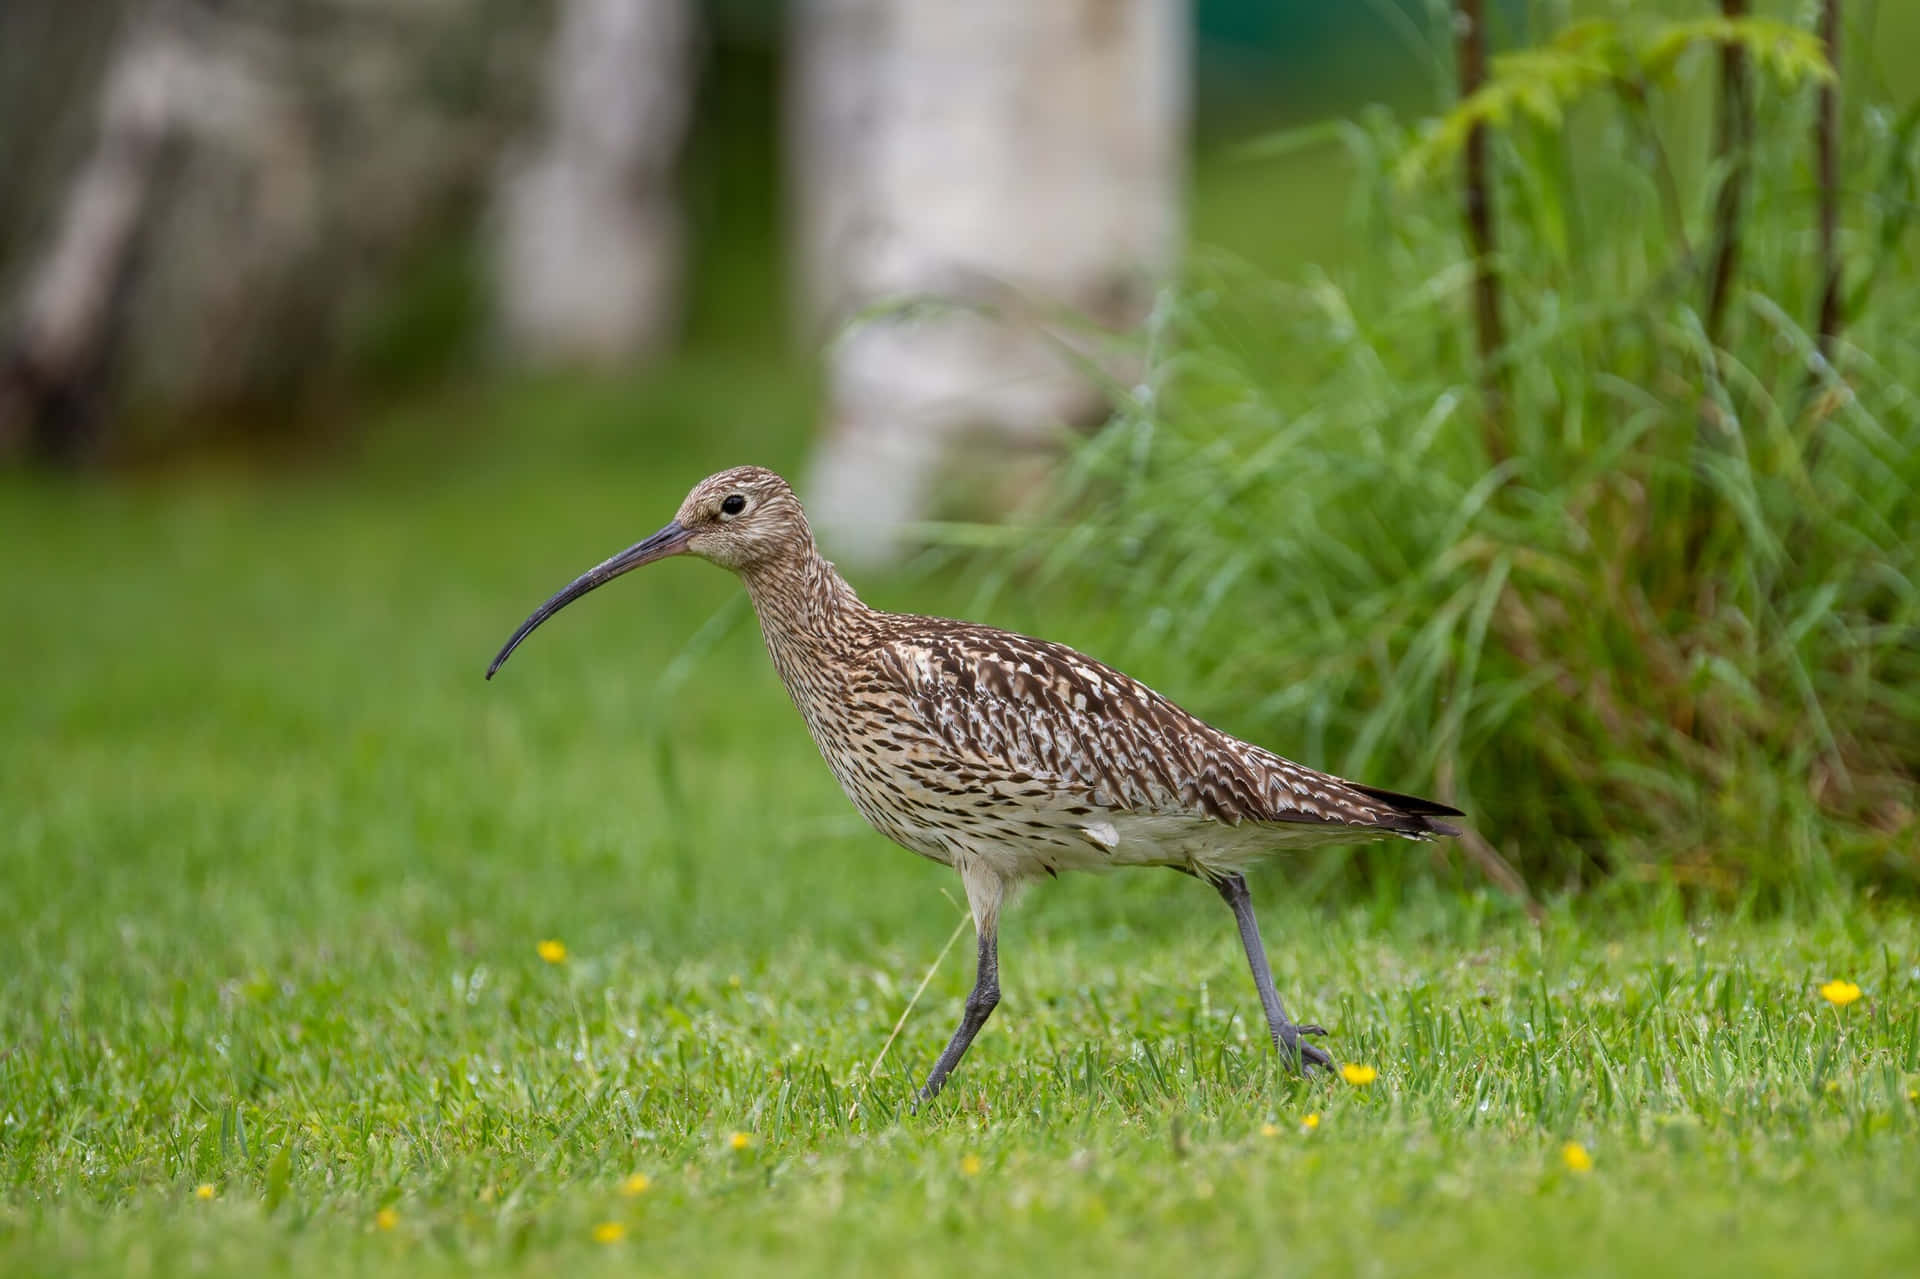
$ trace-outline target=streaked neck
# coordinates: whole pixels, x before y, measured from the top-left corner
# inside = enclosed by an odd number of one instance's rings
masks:
[[[753,565],[740,573],[771,649],[776,643],[809,645],[829,640],[854,620],[870,611],[830,563],[810,543],[790,555]]]

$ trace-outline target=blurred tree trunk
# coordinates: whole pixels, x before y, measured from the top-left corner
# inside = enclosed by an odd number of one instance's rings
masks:
[[[1843,28],[1841,0],[1823,0],[1818,26],[1829,62],[1835,73],[1834,80],[1821,86],[1818,92],[1815,133],[1816,169],[1818,188],[1818,242],[1821,278],[1821,297],[1816,325],[1820,357],[1831,367],[1842,325],[1842,268],[1838,238],[1841,159],[1843,153],[1839,111],[1841,47]]]
[[[1498,464],[1507,458],[1504,375],[1498,365],[1504,343],[1500,301],[1501,283],[1495,255],[1494,202],[1489,131],[1484,120],[1474,123],[1467,136],[1463,160],[1464,217],[1475,266],[1474,309],[1482,416],[1482,441],[1490,463]],[[1454,9],[1460,99],[1465,100],[1481,89],[1485,81],[1487,35],[1483,0],[1460,0]]]
[[[7,300],[0,433],[31,436],[45,452],[72,456],[90,451],[117,409],[136,402],[159,420],[240,413],[276,428],[294,415],[288,407],[354,358],[384,300],[405,289],[405,266],[465,207],[495,163],[529,69],[523,54],[540,11],[517,0],[284,0],[239,6],[224,0],[132,0],[95,81],[54,84],[60,69],[13,61],[14,75],[48,78],[29,95],[55,115],[86,113],[95,126],[58,165],[59,196],[7,204],[46,210],[0,247],[12,296]],[[4,119],[0,143],[35,124]],[[6,0],[41,6],[66,0]]]
[[[497,303],[506,341],[514,354],[537,361],[613,364],[654,352],[673,338],[678,322],[683,230],[674,184],[674,167],[688,124],[696,75],[696,22],[691,0],[566,0],[544,73],[544,123],[533,146],[508,168],[501,193],[500,233],[495,246]]]
[[[1708,340],[1717,345],[1722,341],[1722,324],[1739,272],[1743,213],[1752,160],[1754,113],[1752,73],[1745,47],[1730,40],[1720,45],[1720,80],[1714,157],[1721,170],[1714,212],[1715,238],[1708,296],[1703,322]],[[1720,0],[1719,7],[1724,18],[1739,19],[1749,15],[1749,0]]]
[[[898,553],[908,524],[931,514],[956,462],[981,463],[1004,494],[1012,466],[1054,454],[1065,426],[1099,419],[1106,400],[1060,317],[1067,314],[1109,329],[1137,329],[1175,258],[1180,241],[1189,47],[1187,6],[1175,0],[985,0],[963,6],[902,0],[801,0],[795,11],[791,154],[803,316],[816,333],[831,331],[882,300],[932,297],[953,304],[884,311],[853,323],[830,347],[825,431],[811,478],[810,506],[842,555],[874,562]]]
[[[72,463],[92,450],[105,359],[141,231],[148,222],[163,151],[180,130],[205,79],[233,79],[230,68],[216,66],[206,40],[184,3],[154,3],[128,24],[101,77],[96,138],[71,180],[54,234],[28,275],[0,377],[0,438],[12,445],[24,437],[42,458]],[[254,87],[243,82],[225,87],[247,93]]]

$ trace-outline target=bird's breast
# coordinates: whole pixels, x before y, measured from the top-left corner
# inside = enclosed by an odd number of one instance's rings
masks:
[[[767,629],[765,636],[773,664],[820,753],[853,806],[876,831],[910,850],[951,865],[954,849],[941,838],[939,828],[924,819],[906,759],[899,723],[891,721],[884,708],[873,706],[855,697],[841,661],[816,652],[796,638]]]

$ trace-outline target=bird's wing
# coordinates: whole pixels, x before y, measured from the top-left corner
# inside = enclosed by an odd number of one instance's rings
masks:
[[[927,618],[910,636],[881,641],[866,668],[878,694],[904,713],[900,727],[951,776],[970,785],[1039,787],[1031,795],[1067,796],[1105,812],[1200,816],[1235,826],[1244,822],[1320,824],[1373,827],[1410,834],[1429,834],[1424,823],[1330,775],[1311,770],[1214,729],[1138,681],[1060,644],[962,623]]]

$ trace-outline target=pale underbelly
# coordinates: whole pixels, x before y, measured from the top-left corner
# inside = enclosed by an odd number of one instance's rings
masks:
[[[1102,871],[1126,867],[1167,866],[1199,871],[1235,870],[1286,845],[1285,834],[1263,827],[1235,827],[1199,816],[1065,810],[1088,807],[1079,796],[1062,796],[1045,805],[1018,804],[989,794],[947,795],[882,794],[845,787],[851,801],[876,831],[909,850],[951,867],[963,861],[992,865],[1006,878],[1023,879],[1076,871]]]

